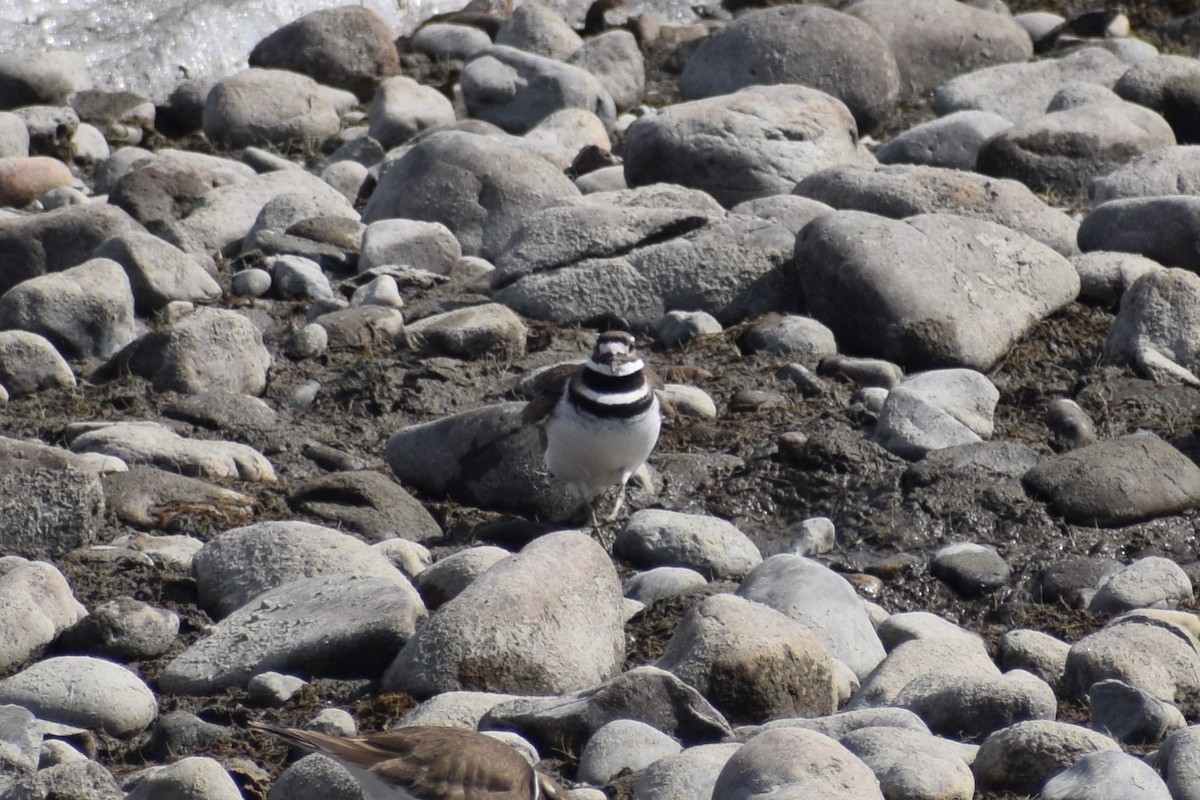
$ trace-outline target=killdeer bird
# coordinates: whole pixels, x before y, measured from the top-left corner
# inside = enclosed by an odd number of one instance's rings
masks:
[[[607,521],[615,519],[623,507],[627,482],[635,474],[648,490],[650,484],[644,466],[659,436],[662,412],[655,390],[663,385],[635,352],[633,336],[620,330],[599,334],[590,357],[583,365],[566,364],[546,371],[535,380],[535,396],[523,410],[522,420],[539,425],[546,466],[554,476],[565,482],[587,506],[593,526],[598,526],[592,501],[603,489],[618,486],[618,495]]]
[[[359,783],[367,800],[565,800],[566,793],[555,781],[537,771],[514,749],[494,738],[466,729],[435,726],[411,726],[354,737],[345,737],[251,721],[249,727],[271,733],[293,744],[322,753],[343,766]]]

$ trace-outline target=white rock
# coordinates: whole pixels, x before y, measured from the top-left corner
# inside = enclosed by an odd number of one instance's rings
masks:
[[[123,786],[127,791],[126,800],[153,800],[166,796],[183,800],[241,800],[242,795],[234,781],[218,761],[212,758],[191,756],[183,758],[169,765],[150,767],[139,771],[127,778]]]
[[[435,125],[451,123],[456,120],[453,106],[447,97],[433,87],[420,84],[411,78],[403,76],[393,76],[382,81],[376,91],[370,107],[368,134],[388,150],[404,143],[420,132]]]
[[[145,730],[157,715],[158,707],[154,694],[134,672],[123,666],[97,658],[74,656],[61,656],[45,659],[0,682],[0,704],[12,703],[26,707],[43,719],[88,728],[99,728],[109,735],[126,738]]]
[[[621,586],[607,554],[583,533],[568,531],[543,535],[513,557],[500,562],[436,612],[400,652],[382,680],[385,689],[425,696],[448,690],[478,688],[470,673],[485,675],[490,690],[533,692],[563,692],[592,686],[619,673],[624,652]],[[464,663],[472,665],[469,674],[463,671]]]
[[[239,479],[272,483],[276,480],[274,469],[266,458],[249,446],[231,442],[186,439],[153,422],[121,422],[109,424],[99,423],[89,429],[77,429],[69,441],[73,453],[98,453],[119,458],[128,464],[147,464],[170,470],[207,477]]]
[[[762,562],[761,555],[748,537],[731,524],[718,518],[656,509],[645,509],[632,514],[614,542],[614,552],[635,563],[645,566],[685,566],[704,573],[734,578],[743,577]]]
[[[769,557],[744,578],[737,594],[750,600],[763,603],[802,623],[818,634],[833,656],[847,664],[860,679],[866,677],[884,658],[884,650],[855,591],[845,579],[820,564],[795,555],[780,554]]]
[[[670,737],[646,723],[634,720],[615,720],[599,728],[589,739],[580,757],[578,778],[587,783],[598,786],[606,785],[624,769],[635,773],[662,758],[678,754],[682,749],[681,745]]]

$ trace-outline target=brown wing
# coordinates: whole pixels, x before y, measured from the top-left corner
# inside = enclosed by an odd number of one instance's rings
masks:
[[[321,751],[373,773],[389,785],[401,787],[421,800],[529,800],[535,774],[524,758],[506,744],[466,729],[426,726],[412,726],[356,737],[339,737],[312,731],[251,722],[250,727],[268,731],[296,744]]]
[[[558,365],[544,371],[534,380],[533,389],[534,396],[522,411],[522,423],[533,424],[540,422],[548,416],[561,395],[566,384],[579,369],[579,363],[568,363]]]
[[[533,768],[512,748],[494,739],[467,730],[415,726],[379,733],[365,738],[382,749],[395,751],[396,757],[375,764],[370,770],[387,783],[403,787],[416,797],[428,800],[530,800],[535,776]]]

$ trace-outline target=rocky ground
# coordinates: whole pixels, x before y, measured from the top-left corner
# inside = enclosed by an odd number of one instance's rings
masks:
[[[220,618],[236,610],[246,585],[276,588],[269,553],[264,563],[250,545],[240,553],[208,548],[209,572],[191,549],[230,529],[278,521],[314,523],[355,533],[376,544],[400,529],[401,537],[421,541],[434,564],[484,544],[515,551],[532,541],[542,542],[525,567],[546,586],[574,599],[564,613],[602,641],[607,634],[622,642],[623,659],[599,671],[635,675],[629,670],[658,663],[689,613],[702,604],[714,618],[746,610],[710,607],[711,597],[738,591],[759,600],[744,580],[752,565],[733,564],[747,541],[763,557],[796,551],[804,521],[827,517],[836,533],[830,546],[809,545],[803,550],[825,570],[807,577],[816,586],[829,575],[846,576],[868,605],[841,619],[848,630],[871,614],[884,646],[951,638],[933,620],[904,612],[928,612],[982,638],[927,663],[928,670],[946,663],[979,679],[960,695],[958,686],[892,704],[904,686],[891,687],[867,668],[850,678],[827,655],[812,656],[817,679],[796,683],[765,668],[757,671],[787,685],[783,699],[742,674],[713,680],[705,693],[732,726],[755,726],[777,716],[821,717],[848,703],[867,712],[872,706],[904,705],[942,738],[921,753],[923,758],[951,739],[969,779],[939,789],[902,788],[895,780],[884,793],[890,798],[972,797],[994,799],[1034,796],[1043,779],[1083,754],[1118,746],[1126,753],[1152,755],[1169,733],[1200,718],[1200,627],[1191,585],[1200,576],[1200,403],[1185,344],[1173,350],[1156,340],[1127,358],[1105,356],[1120,294],[1134,281],[1125,274],[1086,282],[1064,302],[1048,304],[1011,344],[994,358],[964,349],[945,359],[945,352],[887,350],[854,353],[890,358],[911,374],[950,362],[978,368],[987,380],[968,388],[966,400],[934,396],[949,416],[988,418],[956,446],[917,458],[910,448],[926,432],[939,435],[943,417],[896,423],[895,437],[883,447],[883,394],[848,361],[841,370],[818,367],[823,352],[811,333],[773,333],[774,318],[756,314],[775,300],[769,289],[749,300],[712,302],[720,331],[665,345],[657,316],[634,305],[609,309],[640,332],[647,360],[667,381],[701,390],[715,410],[682,401],[680,413],[669,415],[652,461],[662,491],[654,498],[635,492],[631,511],[656,508],[694,516],[662,523],[683,538],[693,532],[717,552],[635,557],[641,535],[623,519],[593,534],[611,555],[613,586],[661,564],[696,565],[711,581],[650,603],[627,619],[589,620],[591,609],[571,605],[619,606],[586,570],[599,546],[581,538],[538,538],[551,529],[568,529],[574,511],[543,474],[525,478],[529,445],[491,418],[479,425],[500,443],[471,449],[473,459],[498,458],[468,479],[440,483],[427,476],[453,461],[457,434],[447,431],[443,440],[392,439],[414,426],[522,398],[519,383],[531,370],[584,356],[597,326],[587,324],[590,297],[572,318],[529,289],[531,280],[516,260],[484,242],[458,254],[487,256],[512,279],[503,297],[479,263],[455,256],[444,274],[379,271],[396,278],[408,334],[387,314],[351,323],[320,317],[364,283],[346,263],[337,263],[338,226],[329,226],[303,250],[322,265],[327,282],[323,290],[298,268],[289,289],[269,254],[289,251],[286,243],[259,238],[260,249],[208,251],[118,180],[107,191],[136,211],[140,223],[205,264],[218,280],[216,292],[198,278],[174,296],[135,293],[138,320],[127,320],[130,331],[168,334],[190,315],[167,299],[238,312],[211,324],[233,341],[225,372],[248,382],[230,391],[226,378],[205,374],[214,386],[191,385],[185,377],[162,378],[171,349],[158,340],[129,349],[98,344],[110,332],[88,331],[86,342],[64,335],[71,345],[58,344],[79,380],[48,380],[0,405],[0,435],[72,450],[76,455],[0,446],[0,463],[12,466],[4,478],[0,515],[12,531],[25,524],[56,539],[27,542],[18,533],[0,537],[2,553],[46,559],[66,578],[66,590],[44,575],[34,580],[16,560],[0,561],[0,608],[17,610],[0,624],[0,698],[19,699],[13,680],[61,655],[99,655],[126,664],[150,693],[153,707],[144,721],[102,722],[51,732],[101,765],[92,783],[43,768],[73,761],[54,747],[42,746],[41,771],[0,751],[0,797],[125,797],[116,786],[149,765],[204,755],[217,760],[245,798],[264,797],[294,760],[283,746],[244,730],[247,720],[267,718],[301,726],[329,708],[346,709],[362,731],[390,727],[418,705],[420,699],[446,690],[420,689],[389,667],[399,642],[416,636],[425,609],[410,590],[375,593],[388,596],[385,618],[397,620],[395,631],[355,633],[348,677],[336,659],[308,672],[317,676],[286,699],[270,700],[275,685],[248,689],[246,681],[204,683],[204,692],[172,691],[199,679],[186,663],[198,644],[221,633]],[[592,783],[612,799],[673,797],[636,788],[640,772],[615,769],[602,780],[583,781],[579,741],[549,744],[551,725],[501,714],[496,727],[517,728],[539,745],[544,767],[569,783]],[[1032,745],[1014,745],[1008,762],[992,753],[992,767],[966,767],[986,739],[1000,749],[996,732],[1021,719],[1056,719],[1126,733],[1104,741],[1080,743],[1057,729],[1062,750],[1021,761]],[[1185,1],[1144,4],[1128,12],[1133,33],[1167,52],[1193,55],[1200,40],[1194,9]],[[328,545],[345,563],[360,564],[360,581],[383,580],[380,553],[413,578],[431,609],[442,583],[415,578],[423,554],[418,547]],[[679,72],[691,51],[665,36],[644,44],[647,74],[644,99],[651,107],[680,104]],[[1091,213],[1086,185],[1045,166],[1026,179],[1043,202],[1037,212],[1049,227],[1074,212],[1077,221]],[[164,456],[162,443],[146,444],[128,429],[91,448],[79,443],[104,433],[91,423],[154,420],[192,441],[246,446],[246,450]],[[563,695],[600,681],[581,681],[586,659],[568,661],[564,685],[497,670],[458,677],[463,687]],[[1124,792],[1128,764],[1106,764],[1099,769],[1120,790],[1114,797],[1186,797],[1188,758],[1197,758],[1186,726],[1158,765],[1175,795]],[[251,151],[246,159],[267,171],[282,156],[318,171],[341,142],[335,133],[323,145],[292,136]],[[873,148],[936,116],[929,93],[893,99],[870,132]],[[522,314],[495,311],[467,343],[442,329],[415,334],[413,324],[501,298]],[[163,123],[142,144],[156,150],[178,147],[237,160],[247,152],[233,135],[223,143]],[[1105,669],[1077,657],[1073,668],[1063,663],[1067,646],[1117,631],[1129,632],[1116,646],[1094,638],[1095,649],[1151,653],[1154,663]],[[402,55],[404,72],[448,93],[463,66],[415,52]],[[1188,332],[1187,316],[1161,310],[1196,289],[1186,279],[1147,301],[1157,320],[1140,329],[1147,340],[1173,325]],[[380,181],[376,199],[367,188],[350,196],[351,212],[367,223],[397,215],[384,205],[406,203],[403,192]],[[132,467],[140,455],[157,466],[203,476],[204,484],[174,482],[161,471],[96,477],[98,458],[123,457]],[[106,181],[106,160],[76,160],[34,135],[30,151],[70,161],[86,196]],[[1024,262],[1059,266],[1069,262],[1053,253],[1053,233],[1031,234],[1014,245]],[[661,232],[685,219],[716,214],[693,196],[665,195]],[[37,260],[27,242],[42,235],[25,230],[4,241],[23,243],[5,269],[4,290],[19,285],[23,265]],[[1118,677],[1138,702],[1113,700],[1105,709],[1085,698],[1093,682]],[[696,732],[678,715],[660,726],[690,746],[719,740],[718,726]],[[337,483],[337,475],[398,475],[419,504],[394,489]],[[0,741],[20,741],[27,750],[32,722],[0,716]],[[331,566],[283,564],[294,556],[280,543],[280,572],[317,581]],[[1067,464],[1065,478],[1034,473],[1067,453],[1094,453],[1095,460]],[[270,294],[236,286],[233,275],[265,266]],[[202,192],[171,187],[172,215],[185,218]],[[1033,674],[1002,685],[999,670],[975,669],[980,653],[1004,668],[1021,667]],[[837,231],[808,228],[796,251],[834,245]],[[1200,269],[1200,258],[1142,249],[1168,267]],[[1013,631],[1035,631],[1055,637],[1045,653],[1019,644]],[[59,603],[59,616],[46,612],[52,632],[39,640],[25,621]],[[130,597],[146,606],[116,608],[117,622],[97,622],[106,603]],[[1047,421],[1047,410],[1059,399],[1076,401],[1067,423]],[[50,464],[56,458],[87,472],[91,480],[73,484]],[[18,302],[0,300],[4,328],[22,328]],[[1100,589],[1101,578],[1133,564],[1126,586]],[[264,346],[271,360],[255,387],[253,363]],[[231,320],[236,315],[261,333],[258,348]],[[93,248],[73,260],[42,264],[43,273],[82,263]],[[315,345],[305,339],[315,318],[329,333]],[[361,610],[358,586],[346,588],[345,608]],[[513,585],[495,580],[486,591],[512,599]],[[622,134],[612,140],[612,151],[634,162]],[[1012,6],[1014,12],[1043,10],[1069,15],[1081,9]],[[562,568],[539,573],[535,559],[561,559]],[[549,255],[530,244],[529,263],[561,255],[549,247]],[[956,542],[984,546],[958,555],[942,550]],[[286,527],[264,535],[265,547],[286,537]],[[158,631],[159,645],[126,641]],[[231,579],[241,560],[258,573]],[[279,599],[280,607],[303,607],[304,598]],[[304,796],[294,783],[273,796]],[[879,753],[863,758],[875,768],[890,757]],[[862,655],[852,647],[837,656],[844,663]],[[807,279],[775,264],[788,282]],[[147,701],[132,687],[129,709]],[[327,586],[309,585],[304,591],[321,598]],[[846,745],[857,753],[871,750],[863,740]],[[1158,444],[1124,436],[1151,432]],[[841,343],[849,335],[824,318]],[[996,708],[978,696],[1004,695]],[[1153,639],[1156,631],[1169,630],[1168,644]],[[713,527],[713,520],[730,522],[736,531]],[[95,628],[85,625],[82,611],[92,612]],[[1055,794],[1053,797],[1100,797],[1099,794]],[[178,633],[162,610],[178,616]],[[150,537],[185,536],[189,543]],[[266,408],[245,398],[260,394]]]

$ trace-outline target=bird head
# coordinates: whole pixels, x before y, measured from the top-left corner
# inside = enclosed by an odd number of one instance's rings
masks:
[[[632,374],[642,369],[644,364],[636,352],[634,336],[624,331],[611,331],[603,333],[598,337],[589,361],[592,368],[599,372],[615,376],[623,376]]]

